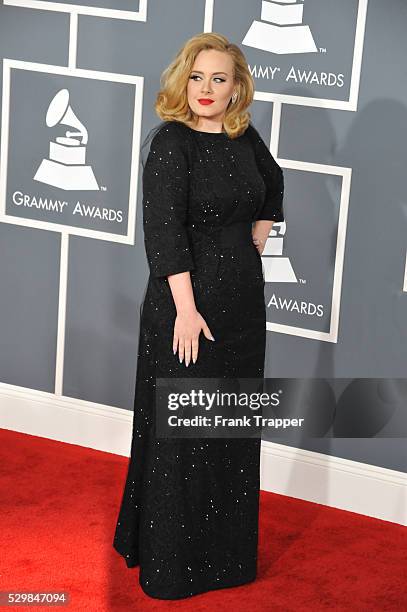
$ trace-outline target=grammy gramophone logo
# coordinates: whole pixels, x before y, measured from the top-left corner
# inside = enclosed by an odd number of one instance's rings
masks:
[[[254,19],[241,44],[278,54],[285,54],[318,52],[312,33],[308,25],[302,23],[304,5],[302,1],[294,0],[261,0],[261,21]]]
[[[61,89],[50,102],[46,115],[46,125],[51,128],[63,124],[75,129],[66,131],[64,136],[59,136],[49,142],[49,159],[43,159],[33,179],[40,182],[66,190],[100,190],[92,169],[86,162],[86,146],[88,142],[88,132],[86,128],[76,116],[69,103],[69,90]]]
[[[277,283],[278,282],[297,283],[298,281],[292,265],[290,259],[283,254],[284,238],[286,231],[286,221],[274,222],[273,226],[262,253],[262,259],[265,282]]]

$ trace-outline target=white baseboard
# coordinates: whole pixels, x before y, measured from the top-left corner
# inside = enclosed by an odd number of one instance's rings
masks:
[[[296,448],[263,440],[261,456],[261,489],[373,517],[407,526],[407,477],[406,473],[320,453]]]
[[[402,472],[262,440],[261,453],[261,489],[373,517],[407,526],[407,474]],[[0,428],[11,430],[120,455],[128,456],[131,444],[132,412],[123,409],[11,385],[0,383]]]
[[[132,411],[78,399],[6,384],[0,382],[0,427],[32,435],[51,439],[128,457],[131,444]]]

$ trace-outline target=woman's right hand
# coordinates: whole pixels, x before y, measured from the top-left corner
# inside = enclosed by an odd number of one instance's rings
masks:
[[[180,363],[182,363],[185,355],[185,365],[188,366],[192,357],[193,364],[198,358],[199,336],[202,330],[206,338],[211,340],[215,340],[206,322],[199,312],[196,310],[177,313],[174,326],[173,345],[174,355],[178,349]]]

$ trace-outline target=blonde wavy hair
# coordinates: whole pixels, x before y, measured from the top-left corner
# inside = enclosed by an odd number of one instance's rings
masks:
[[[187,84],[196,58],[200,51],[212,49],[228,53],[232,58],[234,66],[234,73],[235,89],[238,95],[235,103],[230,102],[226,110],[223,125],[225,130],[230,138],[235,138],[245,131],[250,121],[251,113],[247,110],[253,101],[254,93],[254,82],[249,70],[244,54],[238,46],[229,42],[226,37],[218,33],[201,33],[189,39],[178,52],[172,62],[163,72],[160,79],[160,87],[154,107],[159,117],[165,121],[180,121],[192,126],[196,124],[197,116],[190,108],[187,97]]]

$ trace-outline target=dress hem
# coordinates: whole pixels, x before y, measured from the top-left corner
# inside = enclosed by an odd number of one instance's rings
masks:
[[[255,581],[257,577],[257,572],[254,577],[234,580],[223,583],[209,585],[200,587],[199,590],[192,592],[189,591],[179,595],[173,596],[168,596],[156,594],[152,594],[139,578],[139,584],[143,592],[150,597],[155,599],[170,600],[175,600],[187,598],[195,595],[204,594],[205,592],[227,588],[231,588],[245,585]],[[128,560],[124,554],[114,545],[112,546],[124,560],[128,569],[132,569],[139,566],[139,562]]]
[[[126,554],[119,549],[114,542],[113,547],[115,551],[123,558],[126,564],[127,568],[131,569],[132,568],[139,566],[139,561],[132,561],[126,557]]]
[[[196,595],[203,594],[210,591],[219,590],[225,588],[230,588],[242,586],[250,583],[255,581],[257,577],[257,573],[254,577],[241,579],[217,584],[211,583],[210,585],[199,587],[199,590],[185,592],[182,594],[174,596],[168,596],[156,594],[153,594],[147,590],[149,589],[139,580],[140,587],[146,595],[155,599],[170,600],[175,600],[188,598]]]

